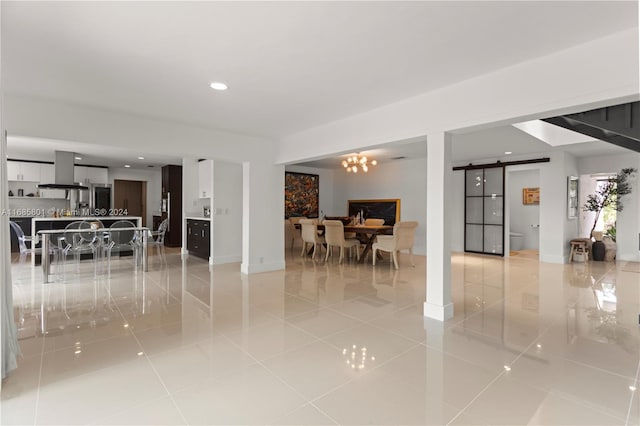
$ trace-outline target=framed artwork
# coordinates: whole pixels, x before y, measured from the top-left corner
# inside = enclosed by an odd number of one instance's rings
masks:
[[[574,176],[569,176],[567,179],[567,213],[568,219],[573,219],[577,218],[578,214],[578,186],[579,178]]]
[[[293,172],[285,172],[285,192],[284,196],[285,206],[285,219],[298,216],[311,217],[318,217],[319,209],[319,175]]]
[[[384,225],[393,226],[396,222],[400,221],[400,199],[375,199],[371,200],[348,200],[348,214],[350,217],[355,216],[361,212],[364,218],[378,218],[385,219]]]
[[[523,204],[526,205],[535,205],[539,204],[540,200],[540,192],[539,187],[535,187],[537,188],[523,188]]]

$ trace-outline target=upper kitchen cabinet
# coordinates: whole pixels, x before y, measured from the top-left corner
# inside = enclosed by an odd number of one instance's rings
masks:
[[[108,169],[103,167],[75,166],[74,169],[74,181],[86,184],[108,184]]]
[[[41,182],[41,164],[37,163],[26,162],[20,161],[7,161],[7,166],[8,180],[13,181],[18,181]]]
[[[199,171],[199,175],[198,198],[211,198],[213,193],[213,160],[202,160],[198,162]]]
[[[40,164],[40,184],[50,184],[55,182],[55,164]]]

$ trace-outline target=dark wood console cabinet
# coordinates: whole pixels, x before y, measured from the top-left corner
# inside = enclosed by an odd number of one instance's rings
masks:
[[[187,225],[186,229],[187,235],[187,249],[189,253],[208,261],[210,256],[210,221],[205,220],[187,219]]]

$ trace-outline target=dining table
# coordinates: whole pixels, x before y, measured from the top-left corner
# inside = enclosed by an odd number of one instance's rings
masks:
[[[50,235],[60,235],[66,233],[92,233],[98,235],[104,235],[109,232],[120,231],[132,231],[140,233],[142,242],[142,268],[144,272],[148,272],[148,236],[150,229],[147,227],[121,227],[115,228],[73,229],[41,230],[37,231],[42,245],[42,254],[49,253]],[[50,282],[49,278],[50,274],[50,257],[47,255],[43,255],[41,263],[44,283]],[[93,262],[98,261],[94,257]]]
[[[362,225],[344,225],[344,232],[347,233],[349,232],[358,234],[364,237],[365,247],[360,256],[359,263],[364,263],[366,257],[372,249],[372,246],[376,239],[377,235],[385,234],[388,235],[393,233],[393,226],[385,225],[378,226]],[[324,231],[325,227],[321,224],[317,224],[318,231]],[[296,229],[301,229],[301,224],[295,224]],[[310,249],[311,252],[314,249]]]

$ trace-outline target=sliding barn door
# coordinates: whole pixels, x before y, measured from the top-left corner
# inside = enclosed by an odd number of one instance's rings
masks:
[[[499,255],[504,256],[504,166],[465,170],[465,252]]]

